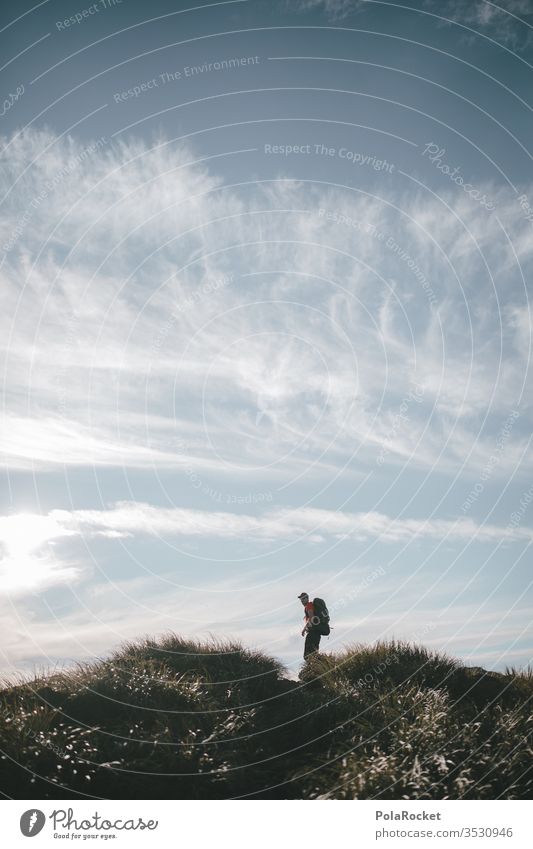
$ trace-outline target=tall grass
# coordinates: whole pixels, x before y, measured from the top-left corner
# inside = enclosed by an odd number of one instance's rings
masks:
[[[0,789],[13,798],[328,798],[530,798],[533,792],[532,721],[533,674],[510,669],[503,675],[462,667],[455,659],[406,643],[393,641],[351,646],[336,655],[314,655],[303,669],[300,682],[290,681],[278,661],[233,642],[199,643],[170,634],[158,642],[149,639],[127,644],[105,661],[82,665],[72,670],[9,685],[0,691]]]

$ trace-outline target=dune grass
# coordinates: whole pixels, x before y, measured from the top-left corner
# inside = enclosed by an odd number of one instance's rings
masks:
[[[283,667],[272,658],[234,642],[196,642],[171,634],[158,641],[149,639],[125,645],[108,659],[5,686],[0,692],[0,790],[12,798],[300,798],[304,799],[391,798],[419,799],[530,798],[533,794],[533,676],[530,671],[506,670],[505,675],[464,667],[456,660],[415,645],[394,641],[352,646],[337,654],[316,655],[305,665],[299,682],[290,681]]]

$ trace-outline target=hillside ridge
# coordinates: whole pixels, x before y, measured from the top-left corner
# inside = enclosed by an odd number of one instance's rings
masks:
[[[231,641],[198,642],[170,634],[158,640],[148,638],[124,645],[109,658],[29,680],[9,683],[0,691],[0,788],[10,798],[254,798],[349,799],[531,798],[533,794],[533,675],[531,670],[499,673],[462,665],[459,661],[421,646],[393,640],[370,645],[352,645],[335,654],[316,654],[304,665],[298,681],[291,681],[280,661]]]

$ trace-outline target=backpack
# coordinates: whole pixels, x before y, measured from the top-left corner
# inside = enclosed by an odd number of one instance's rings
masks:
[[[329,623],[330,619],[329,613],[325,601],[318,597],[313,599],[313,607],[314,611],[313,622],[313,626],[319,630],[322,635],[326,636],[330,634],[330,627]]]

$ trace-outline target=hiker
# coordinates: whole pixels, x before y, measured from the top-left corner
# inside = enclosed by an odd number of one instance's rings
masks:
[[[329,619],[329,614],[325,603],[322,599],[316,598],[311,602],[307,593],[303,592],[298,597],[304,607],[304,613],[305,623],[301,636],[305,636],[304,653],[304,660],[312,653],[318,652],[321,636],[330,634]]]

